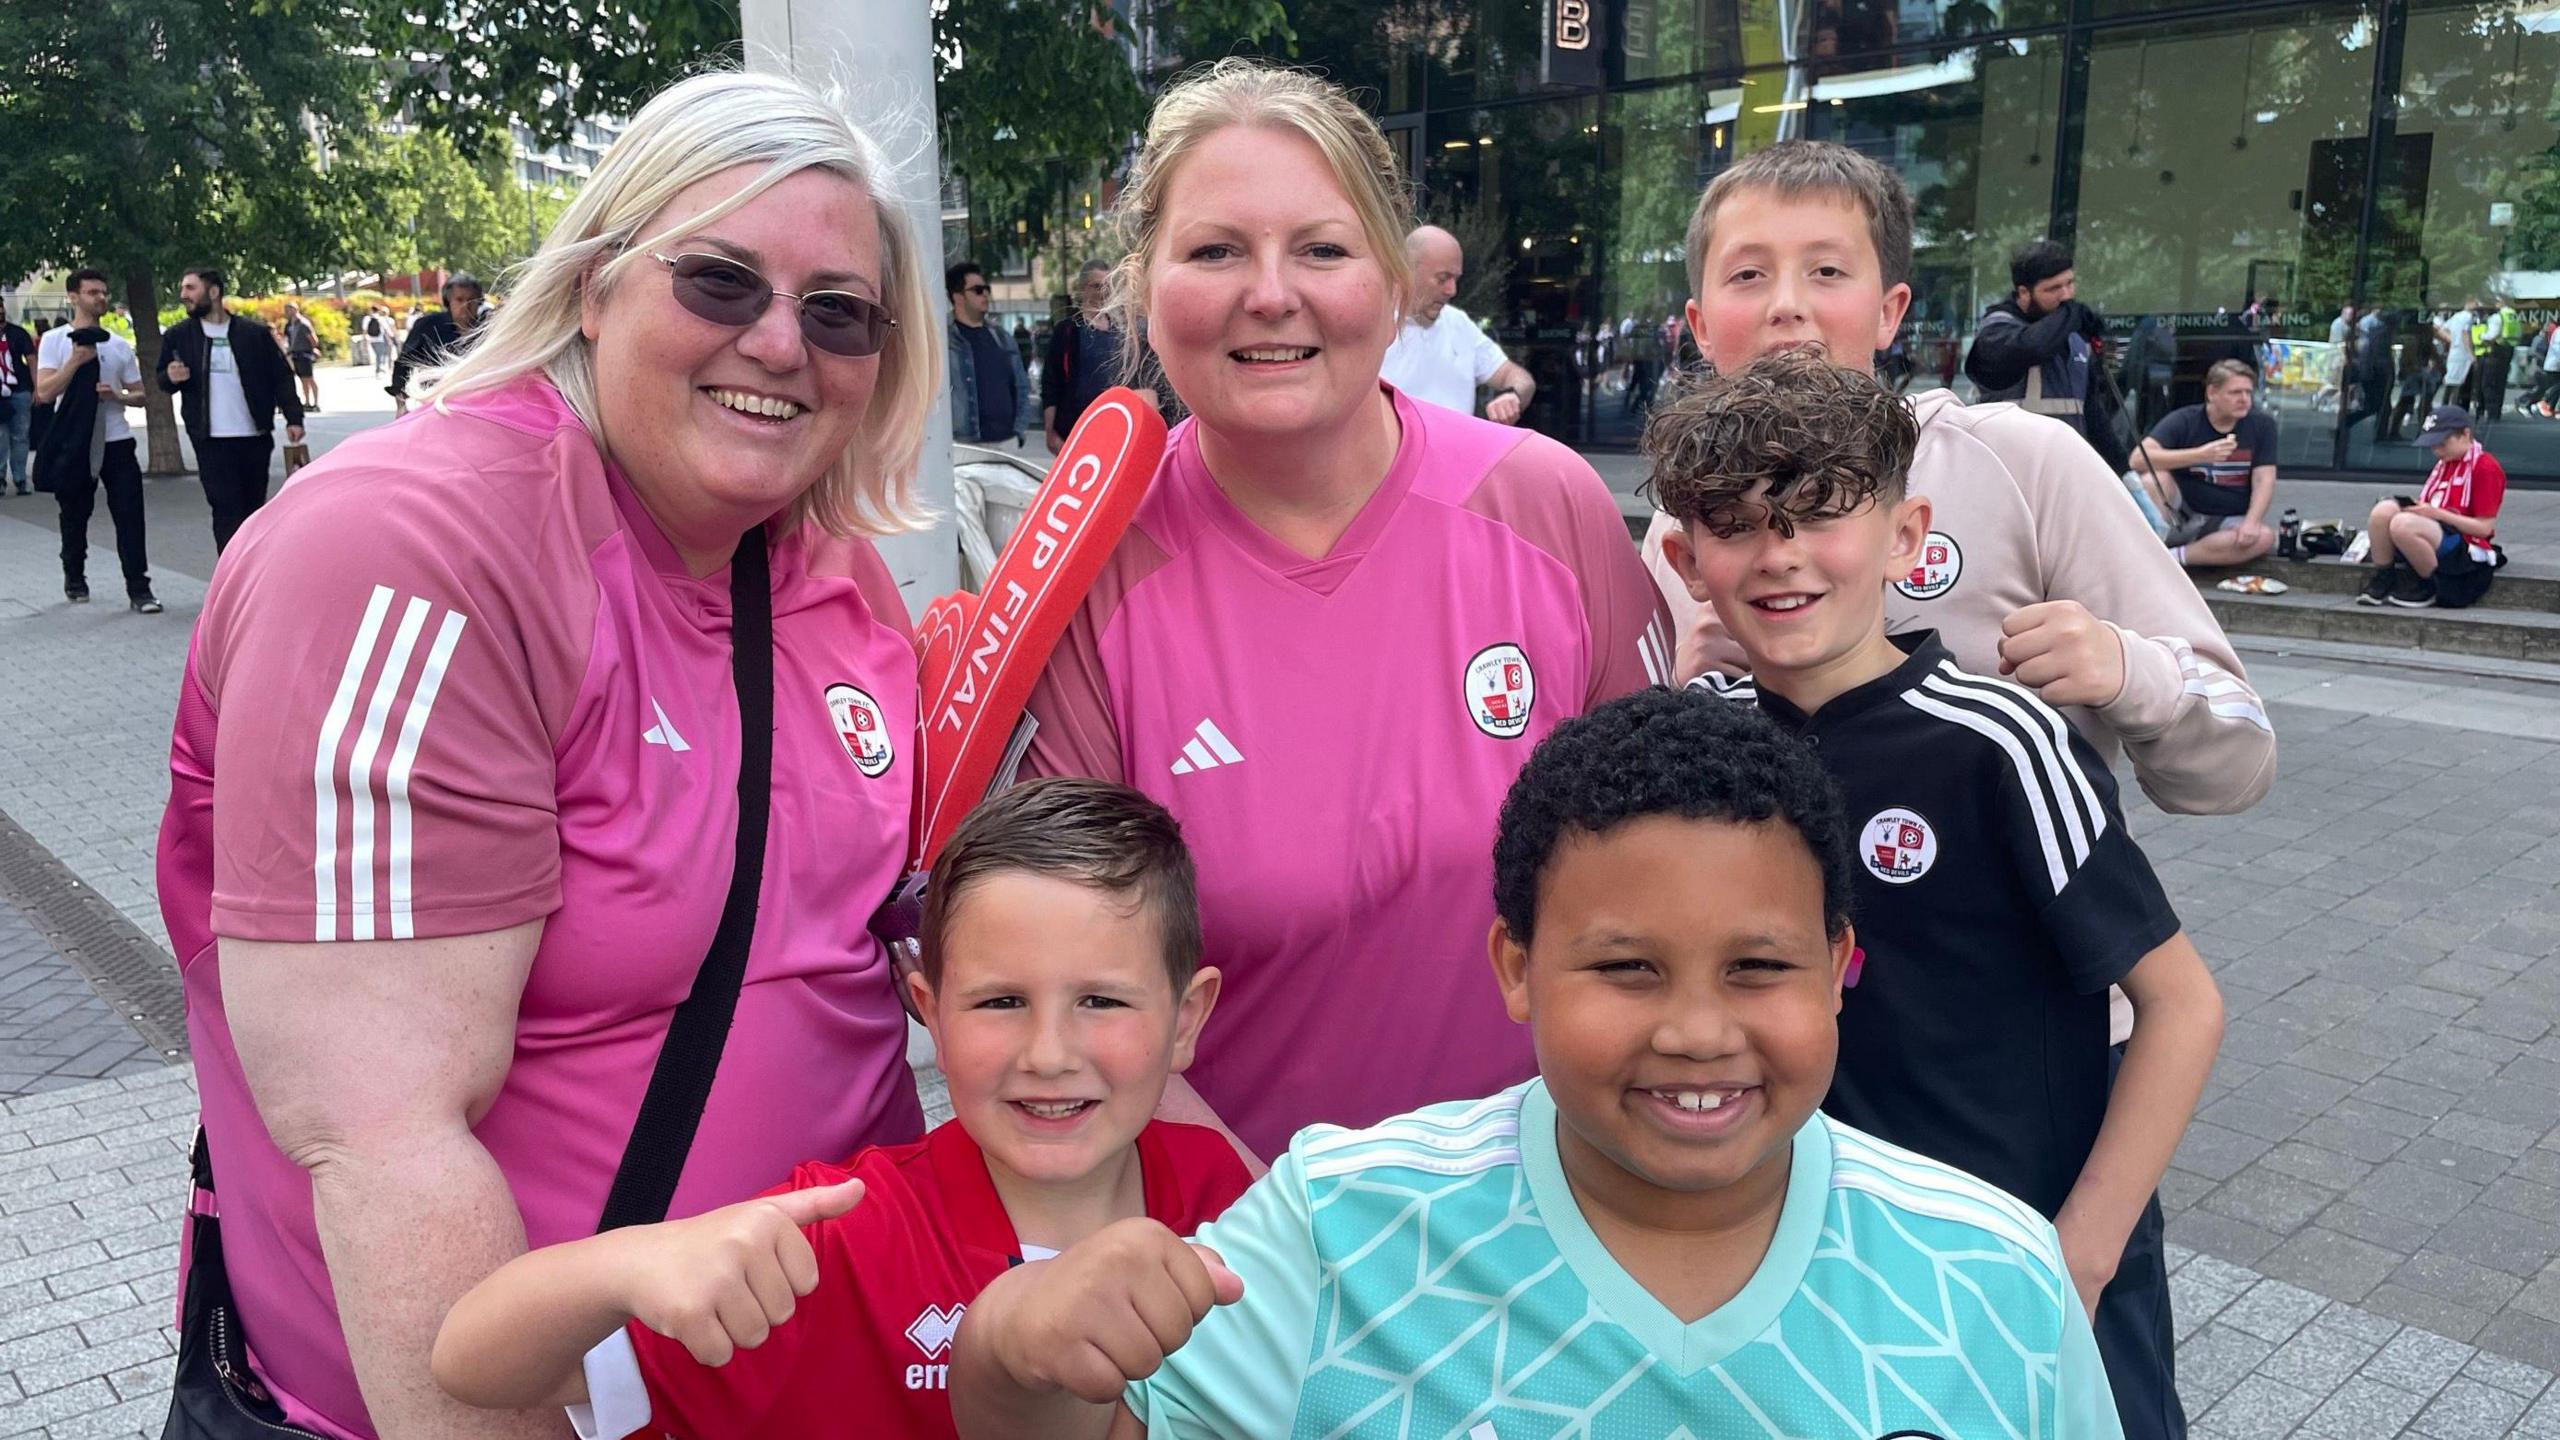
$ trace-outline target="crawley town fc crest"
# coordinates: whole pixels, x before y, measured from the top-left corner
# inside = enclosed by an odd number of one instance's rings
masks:
[[[1911,810],[1896,807],[1882,811],[1865,823],[1858,843],[1861,860],[1875,877],[1889,884],[1906,884],[1921,878],[1933,865],[1937,851],[1937,839],[1924,819]]]
[[[1955,587],[1961,573],[1963,560],[1960,548],[1950,536],[1934,530],[1926,535],[1918,561],[1907,577],[1896,583],[1894,588],[1908,598],[1924,601],[1935,599]]]
[[[1516,738],[1525,732],[1535,698],[1535,678],[1524,652],[1517,644],[1503,643],[1484,648],[1467,663],[1463,678],[1464,697],[1472,720],[1481,731],[1497,738]]]
[[[895,756],[881,707],[869,694],[850,684],[840,683],[827,687],[825,700],[832,724],[849,757],[864,776],[877,778],[889,768]]]

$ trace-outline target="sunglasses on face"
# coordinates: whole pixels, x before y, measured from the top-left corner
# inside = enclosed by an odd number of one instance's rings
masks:
[[[777,296],[795,302],[801,333],[809,344],[828,353],[857,358],[878,354],[897,322],[880,303],[850,292],[833,290],[794,294],[775,290],[752,266],[721,256],[693,252],[671,257],[651,251],[650,257],[669,268],[674,296],[687,311],[713,324],[741,328],[754,324]]]
[[[991,294],[991,286],[984,283],[967,285],[963,287],[965,292],[971,295],[986,295]]]

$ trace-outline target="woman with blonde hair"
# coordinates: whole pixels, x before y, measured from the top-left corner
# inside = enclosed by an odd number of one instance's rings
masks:
[[[917,702],[904,605],[869,540],[917,524],[909,486],[941,361],[928,284],[879,151],[820,96],[783,78],[719,72],[685,80],[646,105],[510,289],[510,302],[408,418],[341,444],[245,526],[211,587],[183,686],[161,860],[162,904],[183,971],[228,1272],[256,1373],[288,1423],[328,1436],[555,1433],[558,1413],[493,1418],[442,1399],[427,1371],[435,1328],[454,1299],[514,1254],[632,1218],[690,1214],[751,1195],[804,1155],[914,1139],[922,1127],[890,965],[864,923],[898,878],[907,841]],[[661,1062],[679,1009],[706,1016],[714,1071]]]
[[[1487,1094],[1533,1073],[1532,1056],[1486,971],[1494,816],[1528,751],[1563,718],[1667,675],[1666,622],[1610,494],[1587,464],[1552,439],[1410,400],[1379,379],[1407,283],[1405,185],[1377,124],[1338,87],[1293,70],[1232,58],[1176,85],[1159,101],[1119,208],[1127,252],[1113,274],[1124,335],[1142,333],[1192,419],[1176,428],[1151,491],[1034,692],[1032,770],[1125,780],[1175,812],[1197,857],[1206,944],[1228,987],[1189,1078],[1211,1110],[1264,1157],[1310,1121],[1363,1125],[1441,1098]]]

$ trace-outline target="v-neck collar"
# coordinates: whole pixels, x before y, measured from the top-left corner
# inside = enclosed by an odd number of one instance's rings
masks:
[[[1393,406],[1400,431],[1396,453],[1385,476],[1353,521],[1324,557],[1310,558],[1280,542],[1241,511],[1208,471],[1194,419],[1177,454],[1177,475],[1209,523],[1273,577],[1325,596],[1335,593],[1360,564],[1401,509],[1426,458],[1426,439],[1412,400],[1381,381]]]
[[[958,1121],[952,1119],[930,1131],[924,1143],[954,1233],[962,1243],[1005,1256],[1012,1264],[1022,1263],[1021,1242],[993,1182],[983,1150]],[[1180,1215],[1180,1188],[1158,1122],[1149,1122],[1135,1141],[1141,1172],[1143,1213],[1168,1222]]]
[[[1791,732],[1830,727],[1916,688],[1943,661],[1952,659],[1933,629],[1917,629],[1885,637],[1907,657],[1891,671],[1834,697],[1809,716],[1762,683],[1756,689],[1761,710]]]
[[[1770,1248],[1737,1296],[1694,1323],[1684,1323],[1626,1272],[1592,1230],[1569,1186],[1558,1151],[1556,1108],[1543,1082],[1536,1082],[1522,1094],[1518,1142],[1531,1197],[1558,1250],[1597,1305],[1676,1375],[1690,1376],[1725,1359],[1770,1329],[1800,1288],[1818,1246],[1827,1207],[1833,1158],[1831,1140],[1821,1114],[1811,1116],[1793,1137],[1786,1194]]]

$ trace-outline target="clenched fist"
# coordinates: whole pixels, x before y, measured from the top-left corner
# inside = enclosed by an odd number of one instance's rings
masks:
[[[2111,703],[2122,693],[2126,673],[2122,641],[2112,627],[2094,617],[2080,602],[2064,600],[2029,605],[2006,617],[1999,646],[2000,673],[2034,689],[2050,705],[2099,707]]]
[[[991,1285],[969,1309],[958,1345],[983,1347],[995,1365],[1022,1387],[1037,1392],[1065,1391],[1095,1405],[1117,1402],[1126,1384],[1153,1374],[1215,1306],[1240,1300],[1244,1285],[1212,1250],[1184,1241],[1152,1219],[1130,1219],[1108,1226],[1053,1260],[1017,1269]]]

